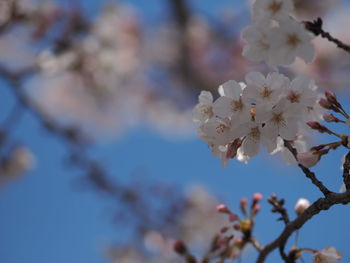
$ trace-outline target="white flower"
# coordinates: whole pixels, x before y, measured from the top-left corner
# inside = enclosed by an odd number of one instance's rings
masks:
[[[270,153],[277,147],[276,138],[272,139],[268,136],[262,132],[262,125],[252,121],[245,123],[241,124],[233,129],[232,133],[234,134],[234,138],[245,137],[242,144],[241,149],[244,155],[251,157],[256,156],[259,150],[260,143],[264,145]]]
[[[289,79],[283,75],[276,72],[269,73],[266,78],[261,73],[257,72],[250,72],[245,77],[247,85],[243,92],[243,96],[252,99],[254,99],[257,105],[257,112],[260,108],[260,107],[264,108],[266,107],[271,109],[274,105],[280,98],[284,88],[286,86],[289,84]]]
[[[324,109],[319,103],[318,104],[319,98],[317,98],[315,104],[312,106],[308,106],[306,111],[304,111],[302,117],[305,122],[305,123],[309,121],[319,121],[323,120],[323,116],[326,111],[325,107]]]
[[[317,100],[317,96],[316,87],[313,81],[307,77],[305,76],[299,76],[294,79],[293,79],[288,87],[285,91],[285,94],[288,101],[290,103],[294,106],[301,108],[306,111],[308,107],[313,107],[315,104]]]
[[[271,29],[269,25],[262,25],[258,24],[256,25],[252,25],[245,28],[242,32],[241,36],[243,40],[248,43],[244,44],[242,55],[249,60],[255,62],[265,61],[268,65],[272,65],[272,62],[270,60],[270,48],[271,46],[269,40],[268,35]]]
[[[230,117],[234,115],[234,117],[247,121],[250,117],[250,105],[246,99],[241,96],[242,90],[242,86],[234,80],[230,80],[219,87],[224,95],[222,96],[215,101],[213,105],[213,110],[214,114],[222,118]]]
[[[268,35],[270,39],[268,40],[271,44],[271,48],[274,52],[271,56],[272,65],[288,65],[294,62],[295,58],[298,57],[302,58],[307,63],[311,62],[314,57],[315,51],[314,47],[311,43],[312,37],[310,33],[305,29],[303,25],[291,19],[289,19],[287,23],[283,23],[278,27],[276,27],[271,30],[271,34]]]
[[[266,19],[270,19],[278,21],[284,20],[293,12],[294,8],[293,2],[290,0],[256,0],[254,4],[253,5],[253,16],[255,20],[259,20],[264,18]]]
[[[313,256],[313,263],[338,263],[343,256],[341,252],[337,251],[334,247],[326,247],[320,251],[316,252]]]
[[[307,199],[303,198],[299,198],[297,202],[294,209],[297,215],[301,215],[310,205],[310,203]]]
[[[193,120],[196,122],[204,123],[212,117],[213,117],[213,111],[212,107],[213,103],[213,98],[212,94],[208,91],[202,91],[199,96],[199,102],[195,107],[193,111]]]
[[[287,106],[286,99],[281,99],[275,107],[270,110],[265,111],[261,110],[256,112],[255,118],[257,122],[261,123],[265,122],[265,125],[262,130],[266,137],[268,137],[272,140],[277,139],[277,136],[281,136],[284,139],[289,140],[293,140],[297,135],[298,128],[297,123],[298,118],[297,111],[293,108]]]
[[[232,132],[231,131],[231,127],[230,120],[226,119],[221,119],[217,117],[214,117],[209,120],[200,127],[201,132],[202,132],[207,140],[205,141],[215,144],[221,145],[225,145],[229,143],[233,138]]]

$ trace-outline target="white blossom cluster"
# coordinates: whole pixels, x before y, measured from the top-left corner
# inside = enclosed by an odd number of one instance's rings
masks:
[[[304,133],[307,121],[320,120],[323,111],[318,103],[318,97],[317,88],[312,80],[304,76],[299,76],[292,80],[282,74],[275,72],[269,73],[266,77],[259,72],[249,72],[245,78],[245,84],[230,80],[219,87],[220,97],[214,101],[211,93],[207,91],[202,91],[199,97],[199,102],[193,112],[193,120],[199,124],[198,135],[208,143],[214,155],[224,159],[231,158],[236,155],[239,160],[246,161],[257,154],[261,143],[271,153],[282,150],[281,144],[285,140],[291,141],[296,139]]]
[[[303,152],[306,148],[303,138],[306,133],[306,121],[320,121],[324,111],[318,102],[319,97],[315,83],[307,77],[301,76],[290,79],[277,71],[277,66],[291,64],[298,56],[309,62],[314,58],[314,49],[310,41],[312,38],[303,25],[299,23],[291,16],[294,7],[292,0],[256,0],[253,5],[252,12],[254,24],[243,30],[242,37],[248,43],[244,46],[243,55],[247,58],[254,61],[264,61],[276,70],[265,76],[258,72],[251,72],[246,75],[244,84],[230,80],[219,87],[220,96],[215,102],[211,93],[204,90],[199,97],[199,103],[195,108],[193,114],[194,121],[199,123],[199,136],[209,144],[211,150],[215,156],[222,158],[224,167],[229,158],[237,157],[237,159],[246,162],[258,153],[260,144],[264,145],[269,153],[275,153],[281,151],[284,158],[288,163],[295,162],[293,155],[284,146],[284,140],[290,141],[299,152]]]
[[[294,8],[292,0],[257,0],[253,5],[252,12],[253,24],[244,29],[242,33],[242,37],[247,43],[244,47],[243,54],[247,59],[256,62],[265,61],[269,66],[274,67],[278,65],[289,65],[293,63],[296,57],[302,58],[307,63],[311,62],[314,57],[315,51],[313,45],[311,44],[312,36],[305,28],[304,25],[291,16]]]

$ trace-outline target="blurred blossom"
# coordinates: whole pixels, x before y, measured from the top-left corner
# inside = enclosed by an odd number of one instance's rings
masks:
[[[114,262],[120,262],[124,263],[131,262],[173,263],[178,262],[178,256],[173,249],[173,243],[179,237],[183,238],[184,242],[190,244],[192,249],[200,253],[204,253],[209,248],[211,241],[225,222],[224,218],[216,212],[215,206],[219,203],[217,199],[204,188],[198,185],[189,189],[186,198],[187,204],[179,215],[171,215],[180,219],[171,225],[173,231],[176,236],[162,234],[162,231],[148,230],[143,235],[143,241],[140,248],[132,247],[134,248],[114,247],[108,250],[108,255],[112,258]]]
[[[218,231],[220,227],[226,223],[226,222],[222,216],[216,212],[216,207],[219,202],[217,199],[204,188],[200,186],[196,186],[188,189],[188,200],[189,206],[184,212],[179,223],[183,232],[180,236],[185,242],[190,244],[198,248],[202,248],[209,245],[204,243],[211,240]]]
[[[17,29],[10,32],[12,33],[0,34],[0,63],[7,66],[12,69],[16,70],[28,67],[32,65],[35,61],[35,55],[34,50],[27,43],[30,42],[30,38],[29,32],[22,28]]]
[[[33,168],[35,164],[35,158],[28,148],[21,146],[19,146],[15,148],[11,150],[11,151],[7,157],[1,161],[0,166],[0,184],[10,179],[10,178],[14,178],[24,174]]]

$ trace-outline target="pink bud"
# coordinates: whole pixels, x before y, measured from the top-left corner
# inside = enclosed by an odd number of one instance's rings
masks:
[[[297,154],[297,159],[300,164],[306,167],[311,167],[317,164],[320,159],[320,155],[318,153],[309,151],[308,152],[300,153]]]
[[[327,113],[323,115],[323,119],[327,122],[339,122],[339,119],[334,116],[333,114]]]
[[[260,211],[261,207],[259,204],[255,204],[253,207],[252,211],[252,215],[254,216]]]
[[[319,101],[319,103],[323,108],[328,109],[332,109],[332,105],[329,101],[324,98],[321,98]]]
[[[325,90],[325,95],[328,101],[338,107],[341,107],[340,103],[338,102],[335,94],[331,91],[327,90],[326,92]]]
[[[255,193],[253,196],[253,201],[257,203],[261,201],[263,197],[261,193]]]
[[[297,202],[294,209],[297,215],[301,215],[310,205],[310,203],[307,199],[303,198],[299,198]]]
[[[320,122],[311,121],[306,123],[310,128],[311,128],[320,132],[321,133],[327,132],[329,130],[324,126],[319,123]]]
[[[233,227],[235,230],[239,231],[240,229],[240,225],[238,224],[234,224]]]
[[[239,217],[235,214],[231,213],[229,216],[229,221],[232,222],[236,221],[238,218]]]
[[[331,102],[334,101],[336,101],[336,96],[332,91],[328,90],[326,90],[325,93],[326,98]]]
[[[247,210],[247,206],[248,200],[245,198],[241,198],[240,203],[240,208],[244,215],[245,213],[246,215]]]
[[[227,206],[223,204],[219,204],[221,205],[216,206],[216,210],[221,213],[225,213],[229,214],[231,213]]]

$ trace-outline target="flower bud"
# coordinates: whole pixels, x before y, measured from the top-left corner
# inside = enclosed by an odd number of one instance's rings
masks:
[[[183,241],[179,240],[178,240],[174,242],[173,247],[174,251],[179,254],[182,255],[187,253],[187,248]]]
[[[222,213],[231,214],[231,213],[227,206],[223,204],[221,204],[217,206],[216,209],[218,212]]]
[[[247,206],[248,200],[245,198],[241,198],[240,203],[240,208],[243,214],[246,214],[247,212]]]
[[[307,125],[311,128],[320,132],[321,133],[327,132],[329,130],[324,126],[319,123],[320,122],[311,121],[306,123],[308,124]]]
[[[253,196],[253,202],[257,203],[261,201],[263,197],[261,193],[255,193]]]
[[[341,107],[340,103],[338,102],[335,94],[331,91],[327,90],[326,92],[325,90],[325,95],[328,101],[338,107]]]
[[[229,215],[229,221],[232,222],[236,221],[238,218],[238,216],[236,214],[232,213]]]
[[[260,211],[261,207],[259,204],[255,204],[252,209],[252,215],[253,217]]]
[[[299,198],[297,202],[294,209],[295,209],[295,211],[298,216],[302,214],[310,205],[310,203],[307,199],[303,198]]]
[[[323,108],[328,109],[332,109],[332,105],[327,99],[323,98],[322,97],[319,101],[319,103]]]
[[[308,168],[316,165],[320,159],[320,155],[316,152],[312,151],[307,151],[309,152],[299,153],[297,155],[297,159],[299,163],[305,167],[309,167]]]
[[[323,119],[327,122],[335,122],[337,123],[341,121],[332,114],[328,113],[327,113],[323,115]]]
[[[328,90],[326,90],[325,93],[326,98],[332,103],[334,102],[332,101],[336,101],[336,96],[332,91]]]

